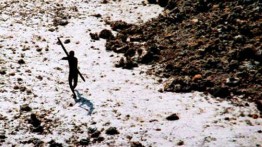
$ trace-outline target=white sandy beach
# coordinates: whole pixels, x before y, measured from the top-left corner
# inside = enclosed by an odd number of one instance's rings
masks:
[[[1,69],[0,84],[0,130],[5,137],[0,142],[0,146],[8,147],[14,146],[34,146],[34,143],[26,143],[29,139],[36,138],[42,141],[44,146],[49,146],[49,142],[52,140],[65,146],[76,146],[81,139],[90,138],[87,128],[96,128],[101,131],[100,136],[105,138],[100,142],[92,142],[93,138],[91,138],[90,146],[129,146],[134,142],[139,142],[145,146],[159,147],[186,146],[212,146],[253,147],[262,145],[262,120],[254,104],[240,101],[244,106],[231,104],[231,102],[216,98],[212,98],[201,93],[197,92],[182,94],[166,92],[162,93],[157,91],[163,87],[163,83],[159,83],[157,77],[146,75],[147,66],[140,66],[131,71],[114,67],[119,55],[105,50],[105,40],[93,41],[90,37],[89,33],[99,32],[104,29],[110,29],[110,26],[106,25],[105,21],[123,20],[129,23],[142,23],[160,14],[163,9],[156,5],[143,5],[141,0],[134,1],[130,0],[114,1],[104,4],[99,0],[58,0],[54,1],[48,0],[29,0],[25,1],[13,0],[1,0],[0,5],[0,65]],[[75,102],[68,84],[68,63],[60,59],[66,55],[57,43],[57,37],[64,41],[69,39],[70,43],[64,44],[68,51],[74,50],[79,63],[79,69],[87,81],[82,81],[80,77],[77,88],[79,101]],[[27,121],[32,113],[36,114],[41,121],[45,132],[41,134],[30,131],[32,125]],[[53,21],[57,14],[62,14],[67,17],[68,25],[54,27]],[[108,135],[104,131],[110,127],[116,127],[120,134]],[[173,121],[167,121],[166,117],[175,113],[180,119]],[[27,103],[32,110],[28,112],[21,111],[20,106]],[[17,64],[20,59],[24,60],[25,64]],[[96,14],[101,14],[101,18],[92,16]]]

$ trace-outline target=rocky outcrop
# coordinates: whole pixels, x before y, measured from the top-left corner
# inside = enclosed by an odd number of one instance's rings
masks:
[[[109,24],[114,28],[120,24],[120,29],[114,29],[119,32],[114,39],[107,40],[107,49],[115,52],[124,54],[124,58],[121,59],[117,67],[126,67],[125,61],[132,62],[136,66],[139,64],[153,64],[153,69],[149,72],[163,78],[168,78],[170,84],[165,85],[164,90],[178,92],[183,92],[200,91],[211,94],[216,97],[230,98],[234,95],[242,95],[244,99],[251,100],[261,99],[261,85],[262,81],[261,70],[262,49],[261,38],[261,28],[259,0],[249,1],[230,1],[226,2],[197,0],[191,1],[159,0],[157,1],[147,1],[151,4],[158,4],[166,9],[164,13],[157,18],[138,26],[132,25],[127,25],[126,23],[112,22]],[[170,83],[170,78],[173,79]]]

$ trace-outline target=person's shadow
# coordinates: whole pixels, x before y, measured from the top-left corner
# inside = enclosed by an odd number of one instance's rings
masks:
[[[77,98],[75,99],[76,103],[80,103],[80,106],[78,106],[88,111],[88,115],[91,115],[94,109],[93,103],[89,100],[82,96],[82,94],[80,94],[78,90],[75,90],[77,94]],[[88,109],[84,107],[85,105],[89,108],[90,109]]]

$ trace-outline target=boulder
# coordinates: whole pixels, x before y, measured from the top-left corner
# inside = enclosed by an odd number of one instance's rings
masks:
[[[229,96],[230,96],[230,92],[228,87],[215,87],[214,92],[211,94],[216,97],[225,98]]]
[[[84,146],[85,145],[89,145],[90,141],[90,139],[88,138],[84,139],[81,139],[79,142],[79,144]]]
[[[179,120],[179,118],[177,114],[175,113],[173,114],[172,114],[167,117],[165,118],[170,121]]]
[[[99,40],[99,35],[96,33],[91,33],[89,34],[91,38],[91,39],[95,40]]]
[[[111,127],[107,129],[106,132],[107,135],[114,135],[119,134],[119,131],[115,128],[117,127]]]
[[[166,7],[168,5],[168,1],[170,0],[158,0],[158,4],[162,7]]]
[[[104,29],[99,33],[99,37],[103,39],[113,39],[114,37],[113,33],[109,30],[105,29]]]
[[[32,110],[30,106],[28,104],[24,104],[20,106],[20,111],[23,111],[28,112]]]
[[[64,146],[60,143],[58,143],[53,140],[52,140],[47,143],[49,143],[49,147],[62,147]]]
[[[257,100],[256,102],[257,108],[262,114],[262,100]]]
[[[138,142],[131,142],[131,147],[143,147],[145,146],[141,144],[141,143],[137,141]]]
[[[18,64],[22,65],[20,64],[25,64],[25,61],[23,59],[19,59],[18,62]]]
[[[147,0],[149,4],[157,4],[157,1],[155,0]]]

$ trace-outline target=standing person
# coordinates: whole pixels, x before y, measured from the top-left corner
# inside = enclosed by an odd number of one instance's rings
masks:
[[[74,51],[70,51],[69,54],[69,56],[61,58],[63,59],[61,60],[68,60],[69,64],[69,84],[70,88],[73,93],[74,97],[73,95],[74,99],[76,99],[76,94],[74,90],[76,88],[78,80],[78,61],[76,57],[74,57]],[[74,84],[73,82],[74,80]]]

